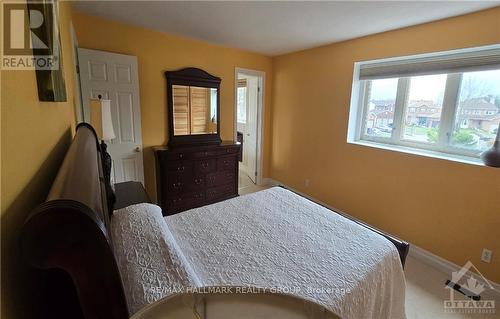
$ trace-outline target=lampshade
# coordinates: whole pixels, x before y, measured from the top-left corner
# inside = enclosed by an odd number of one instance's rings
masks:
[[[105,100],[101,99],[102,125],[102,140],[107,141],[109,141],[115,138],[115,134],[114,132],[111,114],[111,101],[109,100]]]
[[[115,138],[111,114],[111,101],[102,99],[100,100],[94,100],[94,99],[90,101],[91,116],[90,123],[95,129],[99,139],[106,141],[109,141]]]

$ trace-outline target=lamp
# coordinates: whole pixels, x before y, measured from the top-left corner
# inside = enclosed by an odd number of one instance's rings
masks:
[[[109,100],[100,99],[101,104],[102,120],[102,135],[101,139],[104,141],[110,141],[116,137],[114,131],[111,114],[111,101]]]
[[[484,164],[488,166],[495,167],[500,167],[500,122],[498,125],[496,137],[492,147],[481,154],[481,158]]]
[[[99,100],[91,100],[90,107],[91,105],[91,125],[95,128],[98,138],[101,139],[101,152],[104,178],[106,183],[106,189],[108,196],[108,200],[110,204],[110,210],[115,201],[115,197],[111,183],[111,178],[112,160],[110,155],[107,151],[107,144],[105,143],[110,141],[116,137],[114,131],[111,113],[111,101],[106,99],[102,99],[102,95],[98,95]]]

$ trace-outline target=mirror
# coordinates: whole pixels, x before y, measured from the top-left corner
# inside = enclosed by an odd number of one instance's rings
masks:
[[[195,68],[187,68],[176,71],[166,71],[167,83],[167,93],[169,133],[169,146],[178,145],[201,144],[217,144],[221,142],[220,137],[220,85],[221,79],[211,75],[203,70]]]
[[[213,88],[179,85],[173,85],[173,112],[174,136],[184,135],[207,134],[217,134],[217,98],[218,88]]]

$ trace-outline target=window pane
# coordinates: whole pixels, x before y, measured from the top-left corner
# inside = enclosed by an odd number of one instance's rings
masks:
[[[490,71],[474,72],[463,73],[455,120],[454,128],[450,142],[452,146],[478,151],[482,151],[491,147],[494,141],[500,120],[500,70],[494,70]]]
[[[404,120],[403,139],[418,142],[433,143],[437,142],[439,126],[441,118],[443,100],[446,83],[447,74],[439,75],[417,76],[410,78],[409,96],[406,105]]]
[[[238,87],[237,90],[237,122],[244,123],[246,123],[246,104],[247,96],[246,98],[247,88],[245,87]]]
[[[391,138],[394,116],[395,102],[397,93],[398,79],[394,79],[383,79],[370,81],[368,86],[369,90],[367,99],[368,103],[367,107],[368,109],[365,121],[365,130],[364,134],[369,136]]]

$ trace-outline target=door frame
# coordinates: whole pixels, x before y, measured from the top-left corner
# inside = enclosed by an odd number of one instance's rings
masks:
[[[75,101],[74,105],[75,111],[75,118],[77,124],[85,121],[84,116],[81,85],[80,82],[79,66],[78,55],[78,41],[76,33],[74,26],[72,22],[70,22],[70,36],[73,53],[73,59],[75,71],[74,74],[75,81],[74,88],[74,92]]]
[[[257,159],[256,168],[257,172],[256,181],[256,185],[262,185],[263,181],[262,173],[263,155],[263,135],[264,133],[263,116],[265,108],[265,85],[266,75],[264,71],[255,70],[237,67],[235,67],[234,80],[234,126],[233,124],[234,141],[237,141],[237,102],[238,74],[244,74],[259,77],[259,88],[257,111],[257,148],[256,161]]]

